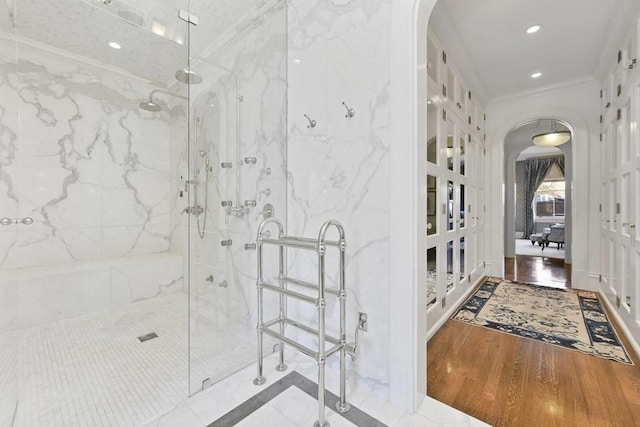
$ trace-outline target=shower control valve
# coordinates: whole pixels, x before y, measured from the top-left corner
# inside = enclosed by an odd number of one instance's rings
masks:
[[[250,207],[255,207],[257,203],[256,200],[245,200],[244,202],[244,206],[247,207],[252,206]]]
[[[224,200],[226,201],[222,201],[221,204],[222,207],[231,207],[233,206],[233,202],[230,200]]]
[[[247,164],[254,164],[254,166],[257,162],[257,158],[255,157],[245,157],[244,159],[244,163]]]
[[[225,169],[226,168],[231,168],[233,167],[233,163],[231,162],[222,162],[221,164],[221,168]]]

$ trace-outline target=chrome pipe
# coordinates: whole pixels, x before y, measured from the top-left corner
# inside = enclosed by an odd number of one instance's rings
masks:
[[[300,300],[312,304],[317,305],[318,300],[312,297],[293,291],[277,286],[268,283],[268,282],[264,282],[261,284],[262,288],[267,289],[281,294],[286,294],[286,295]]]
[[[264,333],[284,342],[296,349],[307,356],[317,359],[319,354],[307,347],[302,345],[291,339],[287,337],[280,335],[279,333],[269,329],[264,329]]]
[[[318,330],[312,328],[290,319],[285,319],[286,324],[299,329],[303,331],[316,336],[316,338],[319,334]],[[325,339],[329,342],[336,345],[340,344],[340,340],[334,337],[325,334]]]
[[[351,405],[346,402],[346,347],[347,343],[346,334],[346,288],[345,267],[346,263],[345,258],[346,243],[344,239],[344,230],[340,224],[335,224],[339,231],[340,237],[340,273],[339,286],[340,292],[339,296],[340,304],[340,386],[340,398],[336,405],[336,409],[340,412],[345,413],[351,409]]]
[[[263,375],[263,330],[264,326],[263,321],[263,298],[262,281],[263,277],[262,256],[262,242],[258,239],[257,248],[257,280],[256,284],[257,292],[258,317],[256,330],[257,334],[257,376],[253,381],[254,385],[261,385],[265,383],[266,379]]]
[[[318,290],[318,286],[312,283],[289,277],[283,277],[286,282],[294,284],[305,288],[312,289],[317,291]],[[333,294],[337,296],[339,295],[339,290],[337,289],[325,288],[325,292]]]
[[[325,310],[326,306],[324,286],[325,288],[325,246],[323,241],[319,237],[317,246],[318,260],[318,284],[319,288],[318,303],[317,307],[318,311],[318,356],[317,360],[318,366],[318,393],[319,415],[317,423],[320,427],[325,426],[325,362],[326,358],[325,353]]]
[[[285,337],[285,324],[284,320],[286,317],[286,296],[285,291],[288,291],[285,286],[284,275],[284,248],[279,245],[279,272],[278,279],[280,291],[279,300],[279,318],[281,319],[280,328],[280,334]],[[279,355],[279,363],[275,369],[281,372],[284,371],[288,368],[284,362],[284,342],[280,340]],[[283,230],[279,231],[279,239],[284,235]]]

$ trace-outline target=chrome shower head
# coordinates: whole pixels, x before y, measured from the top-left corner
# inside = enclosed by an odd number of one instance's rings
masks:
[[[150,96],[148,100],[144,101],[139,104],[139,107],[144,110],[152,112],[157,112],[161,111],[161,109],[160,105],[154,102],[151,96]]]
[[[175,78],[180,82],[186,84],[197,84],[202,83],[203,79],[198,73],[187,68],[178,70],[175,74]]]

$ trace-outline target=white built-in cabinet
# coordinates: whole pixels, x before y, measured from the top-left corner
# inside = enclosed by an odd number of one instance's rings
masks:
[[[640,120],[640,65],[637,60],[639,56],[638,25],[630,30],[617,51],[611,53],[611,64],[610,71],[602,85],[601,96],[601,127],[600,145],[601,179],[600,230],[601,244],[600,289],[620,316],[636,341],[640,335],[640,236],[638,228],[640,224],[640,134],[638,127]]]
[[[439,324],[448,311],[484,273],[485,258],[483,249],[484,215],[484,146],[486,117],[482,108],[473,95],[473,89],[466,83],[463,75],[456,69],[453,59],[448,57],[446,50],[431,33],[428,38],[427,57],[428,100],[427,111],[427,157],[424,161],[427,198],[427,255],[427,320],[429,330]]]

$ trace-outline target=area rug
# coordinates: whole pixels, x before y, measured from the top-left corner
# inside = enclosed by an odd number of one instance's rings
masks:
[[[623,363],[633,365],[615,331],[609,321],[596,293],[585,291],[570,291],[514,282],[498,278],[488,278],[454,315],[452,319],[523,337],[537,340]]]

